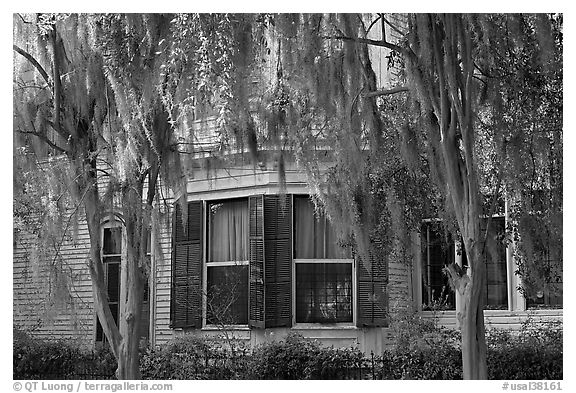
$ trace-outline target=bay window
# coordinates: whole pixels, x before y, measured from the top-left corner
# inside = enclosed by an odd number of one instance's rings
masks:
[[[307,324],[315,323],[365,326],[387,326],[387,266],[385,260],[374,260],[369,268],[356,266],[350,251],[340,246],[333,228],[325,216],[315,213],[313,204],[308,196],[261,194],[242,198],[212,201],[199,200],[175,204],[173,226],[170,325],[174,329],[196,328],[224,325],[257,328],[291,327],[294,323]]]

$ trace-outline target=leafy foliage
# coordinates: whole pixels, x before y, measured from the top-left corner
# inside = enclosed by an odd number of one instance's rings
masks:
[[[112,378],[116,369],[116,361],[111,353],[105,349],[95,352],[83,350],[70,343],[62,341],[43,341],[33,338],[24,331],[14,330],[13,339],[13,378],[21,380],[30,379],[78,379],[82,378],[89,379],[105,379]]]
[[[296,333],[291,333],[284,339],[264,344],[255,349],[253,356],[252,378],[257,379],[337,379],[346,373],[346,369],[359,367],[363,361],[363,354],[355,348],[338,349],[323,347],[316,341],[308,340]]]
[[[291,334],[284,339],[263,344],[250,351],[239,340],[234,356],[228,346],[223,346],[221,341],[187,335],[178,336],[162,347],[144,349],[140,360],[141,378],[158,380],[179,379],[189,380],[200,379],[356,379],[360,378],[391,379],[462,379],[462,367],[458,339],[455,332],[446,331],[437,327],[430,321],[403,318],[401,324],[406,334],[380,355],[366,356],[355,348],[336,349],[322,346],[297,334]],[[489,329],[487,333],[489,378],[515,380],[562,379],[563,352],[562,343],[562,326],[553,324],[541,325],[527,321],[519,331]],[[115,360],[110,352],[103,351],[92,354],[78,349],[68,343],[39,341],[20,331],[14,331],[14,379],[30,379],[95,377],[102,378],[114,376]],[[409,333],[417,339],[411,341],[405,340]]]
[[[542,324],[535,323],[529,319],[522,326],[519,332],[512,332],[501,330],[488,330],[487,334],[488,350],[488,366],[490,379],[508,379],[531,380],[545,379],[558,380],[563,379],[563,334],[562,323]]]
[[[478,40],[479,65],[486,94],[486,103],[479,112],[479,131],[484,137],[478,142],[492,141],[490,146],[485,145],[478,151],[485,152],[482,158],[483,181],[486,188],[493,187],[498,176],[504,179],[506,193],[511,203],[509,209],[513,224],[509,229],[510,237],[515,243],[516,256],[519,262],[519,273],[523,280],[523,289],[526,297],[533,298],[541,291],[557,292],[562,279],[562,199],[563,101],[562,15],[488,15],[483,22],[486,26],[474,30]],[[487,152],[493,156],[486,157]]]
[[[247,356],[247,350],[243,343],[238,341],[233,343],[234,351],[232,351],[230,346],[223,346],[221,341],[206,339],[189,335],[183,335],[172,340],[161,348],[148,349],[141,355],[140,366],[143,379],[243,379],[246,372],[246,365],[249,360]]]

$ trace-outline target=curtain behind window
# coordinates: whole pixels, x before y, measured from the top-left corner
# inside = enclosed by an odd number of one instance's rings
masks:
[[[295,220],[295,257],[298,259],[308,259],[321,258],[323,253],[323,231],[320,232],[319,224],[315,218],[313,204],[308,198],[294,198]]]
[[[295,259],[344,259],[351,258],[350,253],[345,249],[339,246],[337,242],[337,237],[330,223],[324,216],[317,218],[315,215],[314,206],[311,200],[306,197],[294,197],[295,219]]]
[[[248,204],[246,200],[238,200],[212,204],[209,209],[210,213],[210,240],[209,261],[213,262],[234,261],[245,261],[249,259],[248,250],[249,218]]]

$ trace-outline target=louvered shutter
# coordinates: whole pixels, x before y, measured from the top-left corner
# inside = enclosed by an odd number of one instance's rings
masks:
[[[253,196],[249,198],[250,229],[249,246],[250,247],[249,254],[249,326],[253,327],[264,328],[264,308],[265,300],[264,277],[264,235],[263,230],[264,226],[263,201],[263,196]]]
[[[370,255],[370,264],[365,264],[362,260],[358,259],[357,264],[357,278],[358,282],[357,291],[357,304],[358,314],[357,323],[358,327],[388,326],[387,316],[388,308],[388,295],[387,291],[388,273],[387,259],[380,252],[381,248],[376,244],[372,244]]]
[[[176,203],[173,224],[172,269],[171,304],[171,328],[182,328],[186,327],[201,328],[202,314],[202,298],[201,293],[202,283],[201,279],[202,269],[202,201],[188,203],[187,225],[182,225],[182,215],[180,204]]]
[[[292,285],[292,211],[291,207],[292,201],[290,195],[265,195],[263,208],[264,214],[264,254],[265,316],[265,327],[290,327],[292,322],[292,297],[291,293]]]

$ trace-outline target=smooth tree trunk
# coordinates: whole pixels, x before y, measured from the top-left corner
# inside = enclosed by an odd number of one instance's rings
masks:
[[[468,380],[487,379],[486,347],[484,317],[484,312],[486,285],[486,270],[480,247],[482,243],[476,243],[469,246],[470,251],[467,250],[468,260],[472,270],[469,276],[469,280],[464,290],[463,299],[463,310],[462,314],[458,316],[460,322],[462,338],[462,352],[463,378]]]
[[[139,252],[130,251],[130,245],[126,245],[128,249],[126,259],[126,273],[121,281],[122,289],[125,293],[125,298],[120,308],[120,314],[119,329],[122,339],[118,349],[118,366],[117,377],[120,379],[141,379],[141,375],[139,367],[139,352],[141,316],[144,288],[142,276],[139,265]]]

